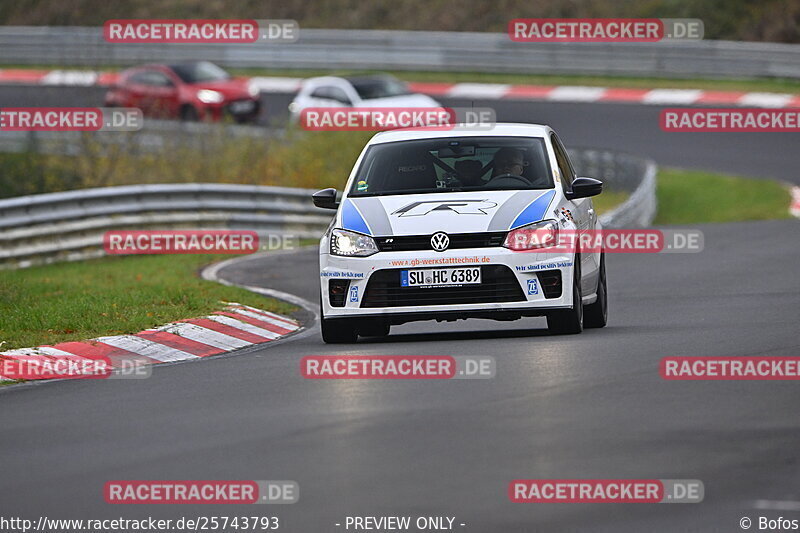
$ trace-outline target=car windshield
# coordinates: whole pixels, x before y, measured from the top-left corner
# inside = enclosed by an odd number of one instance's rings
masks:
[[[417,140],[378,144],[370,147],[364,157],[349,193],[349,197],[465,191],[524,189],[544,189],[554,187],[544,140],[540,138],[518,137],[466,137]]]
[[[185,83],[195,83],[213,81],[221,81],[230,79],[230,75],[220,67],[212,63],[203,61],[195,63],[176,65],[170,67]]]
[[[348,79],[358,94],[361,99],[365,100],[406,95],[410,93],[405,83],[391,77],[378,77],[374,78],[350,78]]]

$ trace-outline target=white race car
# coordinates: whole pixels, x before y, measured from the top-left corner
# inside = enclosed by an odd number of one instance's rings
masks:
[[[607,319],[607,295],[604,253],[596,250],[589,253],[552,247],[560,233],[602,229],[589,197],[602,192],[602,181],[577,176],[562,144],[550,126],[527,124],[497,124],[491,131],[398,130],[380,133],[370,140],[358,158],[339,201],[336,189],[325,189],[312,195],[315,206],[338,211],[320,242],[321,326],[323,341],[330,343],[356,342],[358,336],[385,336],[393,325],[420,320],[450,321],[467,318],[511,320],[532,316],[546,316],[549,330],[559,334],[578,333],[585,327],[604,327]]]
[[[291,121],[297,121],[302,110],[308,108],[342,107],[365,108],[438,108],[442,105],[427,95],[411,92],[405,83],[389,75],[373,75],[371,76],[360,76],[338,77],[329,76],[305,79],[300,90],[289,106]]]

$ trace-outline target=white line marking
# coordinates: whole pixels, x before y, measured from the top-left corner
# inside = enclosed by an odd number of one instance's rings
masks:
[[[253,343],[240,339],[190,323],[173,323],[155,329],[170,333],[223,350],[228,351],[235,349],[252,345]]]
[[[775,108],[785,107],[794,96],[790,94],[770,93],[763,93],[753,92],[745,95],[738,101],[738,105],[747,107],[748,106]]]
[[[295,252],[295,250],[287,250],[283,251],[270,251],[260,252],[240,257],[235,257],[209,266],[202,271],[201,275],[204,279],[225,285],[239,287],[260,294],[282,300],[293,304],[303,308],[310,313],[317,319],[319,319],[319,309],[318,305],[298,296],[278,290],[262,287],[237,284],[229,281],[218,276],[219,271],[224,268],[231,265],[258,259],[268,255],[272,256],[279,255],[290,254]]]
[[[76,86],[92,86],[96,84],[98,79],[98,73],[91,71],[67,70],[54,70],[47,73],[39,82],[40,84],[47,85]]]
[[[122,349],[162,362],[166,362],[179,361],[189,359],[196,359],[198,356],[152,341],[131,335],[101,337],[94,340]]]
[[[290,325],[298,326],[299,324],[296,320],[280,315],[273,313],[249,306],[235,302],[222,302],[231,307],[237,307],[246,309],[253,312],[271,317],[277,320],[280,320]]]
[[[252,318],[271,324],[275,325],[279,327],[293,331],[299,328],[299,326],[295,325],[286,324],[285,322],[273,319],[244,309],[236,308],[231,308],[230,311],[234,313],[238,314]]]
[[[33,356],[43,356],[56,359],[56,360],[61,358],[79,362],[87,361],[92,359],[51,347],[37,347],[35,348],[23,348],[2,353],[13,356],[15,354]]]
[[[506,95],[511,86],[507,84],[473,83],[457,83],[447,91],[447,97],[460,97],[465,98],[469,97],[480,98],[499,99]]]
[[[551,91],[547,96],[547,100],[558,101],[567,101],[590,102],[600,100],[606,91],[606,88],[600,87],[566,86],[560,86]]]
[[[691,104],[697,101],[702,95],[703,91],[691,89],[654,89],[645,94],[641,101],[648,104]]]
[[[208,319],[227,326],[270,339],[275,339],[281,337],[282,335],[250,324],[224,315],[211,315],[204,317]]]
[[[315,322],[319,322],[320,316],[318,305],[298,296],[285,292],[267,288],[261,287],[237,284],[227,280],[218,276],[219,271],[224,268],[231,265],[262,258],[268,254],[272,256],[295,253],[293,249],[283,251],[267,251],[240,257],[235,257],[209,266],[201,271],[201,275],[204,279],[225,285],[239,287],[259,294],[289,302],[303,308],[313,316]],[[293,335],[293,339],[300,339],[315,333],[317,327],[311,328],[301,325]]]
[[[791,190],[792,202],[790,206],[790,214],[800,219],[800,187],[794,186]]]
[[[38,347],[34,348],[21,348],[0,353],[3,355],[7,355],[11,356],[16,355],[34,356],[59,357],[79,357],[74,354],[53,348],[45,347]]]

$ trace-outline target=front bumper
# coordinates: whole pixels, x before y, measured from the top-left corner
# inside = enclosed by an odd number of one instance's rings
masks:
[[[320,286],[322,297],[322,310],[325,318],[376,317],[395,323],[426,319],[452,320],[469,317],[511,319],[526,316],[541,316],[550,311],[572,307],[573,256],[561,253],[516,252],[500,247],[435,251],[381,252],[365,258],[349,258],[320,253]],[[465,285],[456,291],[443,288],[409,289],[388,286],[393,274],[387,273],[408,269],[451,268],[481,266],[483,281],[481,285]],[[560,272],[561,291],[558,296],[546,295],[542,284],[544,275],[551,275],[555,270]],[[410,290],[421,296],[418,303],[403,297],[401,306],[396,298],[375,298],[375,282],[381,282],[381,295],[391,294],[404,296],[402,291]],[[497,298],[492,297],[492,288],[486,286],[487,274],[508,269],[503,284],[496,291]],[[339,287],[344,287],[345,293],[342,302],[341,293],[332,303],[330,291],[331,281]],[[455,297],[448,300],[447,293]],[[436,291],[443,295],[437,298]]]

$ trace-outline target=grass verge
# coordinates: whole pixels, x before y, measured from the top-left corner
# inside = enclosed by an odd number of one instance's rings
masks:
[[[198,274],[200,268],[213,261],[232,257],[209,255],[156,255],[147,256],[110,257],[75,263],[63,263],[19,270],[0,271],[0,341],[4,342],[0,350],[47,345],[68,341],[88,339],[103,335],[129,334],[177,320],[200,316],[221,309],[220,301],[233,301],[278,313],[289,313],[296,310],[294,306],[238,288],[225,286],[201,279]]]
[[[658,209],[654,224],[683,224],[714,223],[791,218],[788,210],[791,198],[786,186],[771,180],[746,178],[701,171],[664,168],[659,170],[657,181]]]
[[[610,190],[606,189],[598,196],[592,198],[593,204],[597,214],[601,215],[611,210],[624,202],[629,196],[628,192],[610,189]]]

